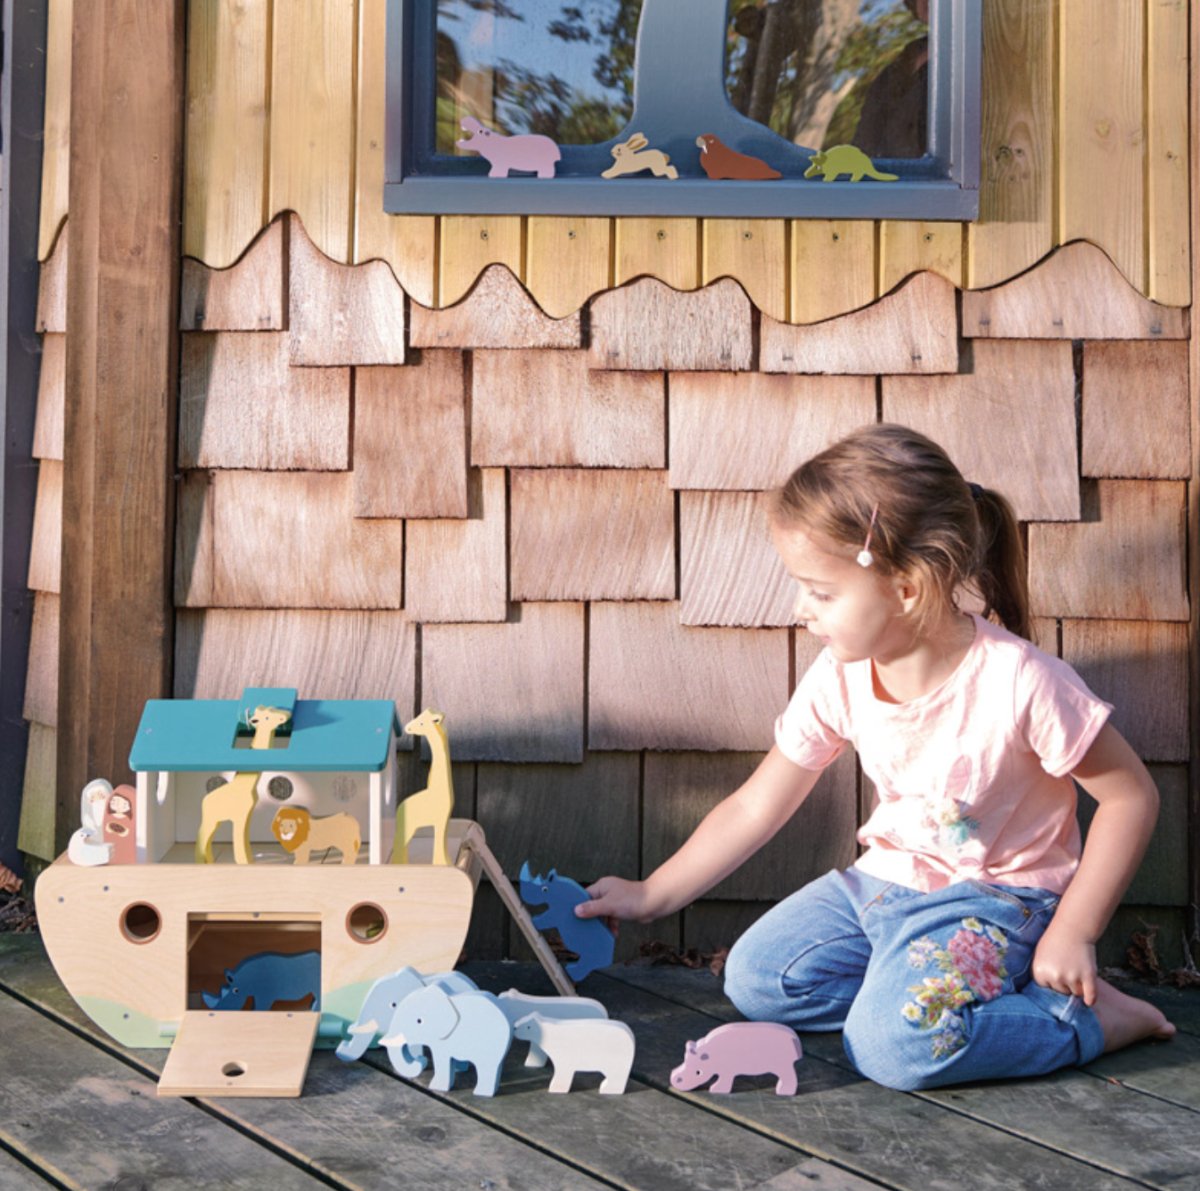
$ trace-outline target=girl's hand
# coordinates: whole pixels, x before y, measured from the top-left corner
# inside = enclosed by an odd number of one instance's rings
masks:
[[[626,880],[612,876],[602,878],[587,888],[592,901],[581,903],[574,908],[576,916],[582,918],[602,917],[614,936],[619,933],[619,920],[650,921],[654,916],[649,904],[649,898],[645,882]]]
[[[1095,1003],[1097,971],[1094,945],[1070,931],[1062,928],[1056,929],[1053,920],[1036,948],[1032,965],[1032,977],[1038,984],[1058,992],[1081,997],[1088,1007]]]

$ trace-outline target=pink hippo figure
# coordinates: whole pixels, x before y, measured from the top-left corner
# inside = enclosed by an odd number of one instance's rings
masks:
[[[461,122],[461,127],[470,134],[467,138],[456,141],[456,147],[478,153],[492,164],[488,177],[507,177],[511,170],[536,173],[538,178],[552,178],[555,174],[555,164],[562,156],[557,144],[547,136],[535,134],[507,135],[486,127],[473,117],[465,117]]]
[[[684,1062],[671,1072],[671,1086],[682,1091],[694,1090],[716,1076],[709,1090],[714,1094],[731,1093],[734,1079],[738,1075],[773,1074],[777,1076],[776,1095],[794,1095],[798,1087],[794,1064],[803,1056],[800,1040],[793,1030],[779,1023],[763,1022],[740,1022],[720,1026],[699,1040],[686,1042]]]

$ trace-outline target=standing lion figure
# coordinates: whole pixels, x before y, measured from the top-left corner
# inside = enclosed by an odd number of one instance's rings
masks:
[[[344,812],[317,818],[310,815],[309,811],[301,807],[283,807],[276,813],[271,826],[273,834],[286,851],[293,854],[295,864],[308,864],[312,851],[333,848],[340,850],[343,865],[356,863],[361,841],[360,825],[354,816]]]

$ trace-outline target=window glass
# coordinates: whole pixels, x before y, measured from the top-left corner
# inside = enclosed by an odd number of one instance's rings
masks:
[[[733,107],[794,143],[814,150],[852,143],[874,158],[918,158],[926,153],[928,113],[928,0],[730,0],[727,34],[726,87]]]
[[[586,145],[609,140],[624,128],[632,113],[634,53],[642,0],[582,0],[574,4],[556,0],[436,0],[436,152],[454,155],[462,118],[470,116],[506,134],[538,132],[562,144]]]

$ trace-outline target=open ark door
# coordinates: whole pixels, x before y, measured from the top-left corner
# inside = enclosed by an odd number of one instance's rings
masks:
[[[235,1012],[196,1010],[185,1012],[159,1081],[158,1095],[252,1097],[299,1097],[306,1075],[321,1014],[309,1011],[283,1012]]]

